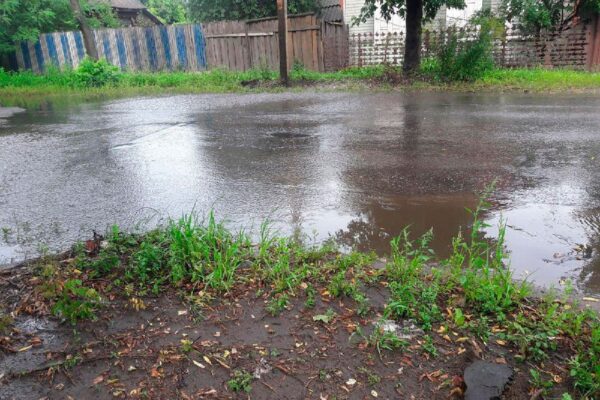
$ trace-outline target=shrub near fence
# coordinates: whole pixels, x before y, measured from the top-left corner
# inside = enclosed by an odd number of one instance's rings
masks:
[[[532,67],[536,66],[559,67],[566,67],[582,69],[587,67],[587,51],[589,39],[585,27],[581,25],[559,33],[548,33],[540,36],[526,35],[517,30],[510,30],[493,42],[493,53],[495,64],[502,67]],[[350,36],[349,63],[354,66],[365,66],[385,63],[393,65],[401,65],[404,57],[405,35],[399,31],[398,32],[380,33],[354,34]],[[447,43],[452,36],[456,36],[459,44],[475,40],[478,33],[476,29],[450,29],[439,31],[423,31],[422,52],[423,57],[431,57],[435,55],[441,44]]]
[[[102,29],[94,31],[96,45],[100,57],[124,70],[139,71],[183,70],[194,71],[206,69],[206,48],[203,30],[200,25],[176,25],[170,26],[139,27],[116,29]],[[81,32],[61,32],[41,35],[38,42],[23,42],[17,47],[16,56],[19,69],[28,70],[38,73],[43,73],[51,66],[66,69],[77,67],[86,56]]]

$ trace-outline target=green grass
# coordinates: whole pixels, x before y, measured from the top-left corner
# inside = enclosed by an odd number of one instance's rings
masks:
[[[411,320],[427,333],[421,337],[421,349],[432,357],[438,353],[431,337],[442,332],[456,332],[456,336],[473,334],[485,341],[502,341],[510,346],[517,359],[532,366],[542,365],[560,350],[565,358],[564,368],[569,368],[574,390],[590,397],[600,392],[600,322],[596,313],[584,310],[565,298],[532,299],[530,284],[513,280],[504,246],[505,226],[501,224],[496,240],[485,240],[482,232],[489,228],[480,218],[490,205],[483,199],[472,212],[472,235],[459,235],[453,240],[453,253],[446,259],[438,259],[430,249],[431,232],[412,242],[407,229],[390,243],[392,249],[384,269],[373,269],[374,254],[354,252],[341,255],[331,243],[320,246],[310,246],[289,238],[282,238],[272,234],[268,222],[262,225],[257,243],[245,232],[233,233],[211,213],[206,219],[193,215],[170,221],[146,234],[130,234],[113,227],[99,247],[91,253],[83,245],[75,246],[73,256],[65,263],[42,260],[38,274],[40,284],[32,298],[47,302],[54,314],[74,324],[83,319],[93,319],[108,297],[123,296],[131,300],[169,290],[179,291],[193,309],[200,309],[212,299],[240,289],[256,291],[256,296],[265,300],[265,311],[274,316],[287,312],[300,300],[308,307],[314,307],[318,299],[328,302],[337,298],[353,302],[354,313],[375,322],[374,331],[364,335],[358,326],[355,331],[364,346],[374,348],[382,357],[385,352],[406,351],[412,344],[381,328],[380,318],[401,321]],[[386,302],[382,310],[371,310],[367,294],[369,288],[385,287]],[[249,391],[251,380],[241,370],[233,376],[229,388],[235,391]],[[337,317],[333,309],[321,314],[314,313],[314,323],[333,323]],[[532,385],[542,385],[544,379],[534,373]]]
[[[600,73],[593,73],[582,71],[569,70],[559,69],[555,70],[539,69],[495,69],[488,72],[479,80],[475,82],[475,85],[487,87],[498,87],[524,89],[528,89],[532,91],[594,89],[600,88]]]
[[[111,97],[188,93],[219,93],[269,91],[281,91],[286,89],[277,84],[278,74],[268,70],[254,70],[243,72],[235,72],[216,69],[205,72],[163,72],[159,73],[131,72],[111,74],[106,85],[89,84],[96,78],[88,78],[79,71],[50,71],[43,75],[36,75],[30,72],[10,73],[0,71],[0,96],[4,105],[23,105],[48,98],[81,100]],[[363,67],[353,67],[337,72],[321,73],[294,67],[291,73],[293,90],[300,90],[308,85],[336,90],[392,89],[413,90],[442,90],[465,91],[477,90],[500,91],[513,90],[538,92],[579,91],[595,91],[600,89],[600,73],[569,70],[520,69],[495,69],[485,72],[481,78],[471,82],[444,83],[429,77],[425,71],[420,77],[408,83],[401,79],[401,69],[381,66]]]
[[[4,104],[17,105],[26,105],[27,100],[35,100],[45,97],[69,97],[82,100],[110,97],[121,97],[139,95],[155,95],[169,93],[216,93],[249,92],[259,90],[280,91],[285,89],[277,84],[278,74],[268,70],[252,70],[244,72],[227,71],[219,69],[202,72],[161,72],[157,73],[135,72],[116,73],[105,85],[86,86],[79,71],[62,71],[52,70],[42,75],[37,75],[30,72],[8,73],[0,70],[0,96]],[[351,68],[335,73],[319,73],[303,70],[292,71],[291,75],[293,82],[329,82],[354,81],[381,76],[384,70],[383,66],[369,68]]]

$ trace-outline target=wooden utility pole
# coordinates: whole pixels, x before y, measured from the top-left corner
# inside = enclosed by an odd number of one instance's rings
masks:
[[[75,17],[79,23],[83,38],[87,56],[94,60],[99,60],[98,52],[96,46],[93,32],[89,26],[81,9],[80,5],[79,0],[69,0]]]
[[[288,40],[288,29],[287,6],[287,0],[277,0],[278,24],[279,43],[280,63],[280,75],[281,81],[285,86],[289,86],[289,78],[288,69],[289,71],[287,44]]]

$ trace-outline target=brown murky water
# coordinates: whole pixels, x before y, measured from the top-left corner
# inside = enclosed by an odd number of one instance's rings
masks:
[[[434,227],[434,247],[441,256],[448,253],[450,239],[471,221],[464,208],[476,205],[476,192],[495,179],[499,181],[495,199],[496,209],[487,217],[494,226],[501,217],[508,221],[507,245],[512,254],[512,268],[543,285],[555,285],[569,277],[588,293],[600,295],[600,99],[591,97],[556,97],[523,95],[359,93],[290,93],[286,94],[181,96],[119,100],[78,104],[53,104],[0,112],[0,264],[36,255],[40,243],[52,250],[63,249],[78,239],[88,237],[92,229],[102,231],[112,223],[144,229],[164,217],[193,211],[205,213],[212,208],[232,226],[254,229],[268,216],[284,234],[303,233],[319,241],[332,236],[345,245],[387,252],[389,240],[408,224],[416,235]],[[587,251],[574,251],[576,246],[586,246]]]

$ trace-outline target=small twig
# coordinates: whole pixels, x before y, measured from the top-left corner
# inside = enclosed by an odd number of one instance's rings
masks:
[[[306,391],[306,384],[299,378],[294,375],[288,370],[284,367],[278,364],[273,365],[287,376],[295,380],[301,384],[304,389],[304,392],[307,392]],[[303,394],[301,397],[301,398],[305,398],[304,393]]]
[[[276,391],[272,386],[261,380],[260,382],[268,388],[275,393],[276,393]]]
[[[8,379],[18,378],[34,374],[40,372],[45,371],[49,369],[63,366],[68,360],[64,360],[46,364],[29,370],[23,371],[14,372],[10,372],[3,378]],[[86,359],[79,362],[78,365],[80,365],[92,362],[114,359],[114,355],[105,355],[103,356],[94,357]],[[138,354],[136,355],[122,355],[117,358],[150,358],[157,357],[153,354]]]
[[[0,276],[0,280],[7,283],[9,285],[19,290],[20,291],[24,289],[24,287],[17,284],[11,281],[11,280]]]

